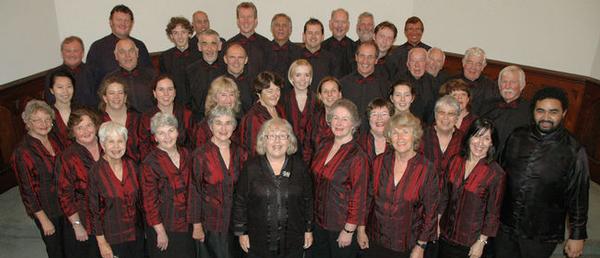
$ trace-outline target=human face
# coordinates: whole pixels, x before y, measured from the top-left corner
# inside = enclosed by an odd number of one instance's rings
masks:
[[[383,135],[385,124],[389,121],[390,117],[390,111],[386,108],[388,107],[379,107],[372,109],[369,115],[369,124],[372,132],[373,132],[378,135]]]
[[[103,142],[101,142],[101,145],[107,158],[115,160],[121,159],[125,153],[126,149],[126,141],[123,136],[118,133],[112,133],[107,135]]]
[[[354,120],[350,112],[346,108],[342,107],[337,107],[330,112],[332,112],[332,116],[330,124],[331,129],[336,139],[342,139],[348,137],[352,137],[354,126]]]
[[[175,148],[176,148],[176,144],[178,136],[178,130],[176,127],[169,125],[164,125],[157,128],[154,134],[154,138],[155,138],[158,144],[158,147],[164,150],[171,150]]]
[[[435,126],[438,131],[448,132],[453,130],[457,122],[458,117],[459,113],[455,109],[448,105],[443,104],[438,107],[435,111]]]
[[[502,74],[500,81],[499,87],[500,93],[505,102],[509,103],[519,98],[522,91],[525,85],[521,85],[519,78],[518,72],[514,71],[507,71]]]
[[[365,42],[371,40],[373,36],[374,26],[374,22],[372,17],[365,16],[367,17],[363,17],[359,18],[358,23],[357,21],[356,31],[358,35],[361,42]]]
[[[408,42],[412,45],[415,46],[420,42],[423,34],[423,25],[419,22],[415,23],[410,23],[406,25],[404,32]]]
[[[307,49],[312,52],[319,50],[324,37],[321,26],[317,24],[309,24],[308,26],[307,24],[306,32],[304,32],[303,36],[303,40]]]
[[[410,127],[401,127],[397,128],[394,128],[391,133],[390,137],[391,139],[392,145],[397,155],[398,154],[408,154],[414,152],[414,129]]]
[[[203,59],[208,63],[212,63],[216,61],[218,57],[219,52],[221,49],[221,42],[219,38],[215,35],[200,35],[198,45],[199,49],[202,53]]]
[[[445,62],[444,55],[441,51],[437,50],[433,50],[428,54],[427,59],[427,64],[426,69],[428,73],[434,76],[436,76],[443,67]]]
[[[288,41],[292,31],[292,28],[290,22],[284,17],[278,17],[272,22],[271,27],[271,31],[273,35],[274,40],[277,42],[286,42]]]
[[[459,102],[461,109],[461,111],[467,111],[467,106],[470,100],[469,93],[462,90],[454,90],[456,91],[452,91],[449,95],[453,97]]]
[[[469,141],[469,150],[470,148],[469,158],[473,160],[478,160],[487,156],[488,151],[493,144],[490,130],[486,130],[482,133],[478,133],[472,136]]]
[[[206,13],[202,12],[196,12],[193,17],[193,26],[196,33],[198,34],[210,28],[210,22],[208,17]]]
[[[60,77],[55,77],[54,82],[54,83],[51,88],[50,91],[55,97],[57,103],[67,104],[70,105],[73,96],[74,88],[71,80],[67,77],[63,77],[59,76]]]
[[[131,16],[129,14],[121,12],[115,12],[112,16],[109,21],[112,33],[116,35],[119,38],[127,38],[129,35],[131,31],[133,25],[133,21]]]
[[[383,53],[387,53],[393,44],[395,40],[394,34],[392,30],[384,27],[384,28],[380,29],[375,35],[374,39],[380,52]]]
[[[409,56],[407,63],[408,69],[413,76],[418,79],[422,77],[426,71],[426,51],[423,49],[414,49]]]
[[[113,83],[107,86],[106,93],[102,97],[108,108],[109,107],[115,110],[119,110],[124,107],[126,98],[126,95],[124,91],[123,85],[117,83]]]
[[[266,156],[273,158],[279,158],[284,157],[290,144],[289,140],[289,136],[285,129],[286,128],[275,127],[270,130],[265,134],[266,140],[265,144]]]
[[[476,80],[480,77],[481,73],[485,67],[486,65],[484,62],[484,57],[482,56],[469,55],[463,62],[463,70],[465,78],[466,78],[472,81]]]
[[[236,76],[242,74],[244,70],[245,65],[248,60],[246,52],[242,47],[238,46],[231,46],[227,51],[224,57],[224,61],[227,65],[227,69],[229,73]]]
[[[163,106],[163,107],[172,105],[175,98],[176,94],[175,88],[172,80],[166,78],[157,82],[157,84],[154,90],[153,89],[153,94],[158,103],[159,106]]]
[[[338,11],[334,13],[333,14],[330,21],[329,22],[329,27],[334,37],[340,39],[344,37],[347,33],[349,29],[349,18],[344,11]]]
[[[240,8],[238,12],[237,23],[237,25],[241,33],[248,36],[254,33],[257,25],[257,19],[254,14],[254,10],[251,8]]]
[[[224,90],[216,93],[214,97],[218,107],[219,106],[230,108],[234,108],[235,105],[237,101],[235,94],[233,90]]]
[[[84,55],[83,46],[77,41],[73,41],[62,45],[61,53],[63,61],[64,64],[71,68],[74,68],[78,66],[82,63],[83,53]]]
[[[190,31],[189,31],[181,26],[182,25],[177,25],[171,32],[169,36],[172,42],[175,43],[176,47],[180,49],[186,49],[188,46],[189,39],[190,35]]]
[[[128,71],[131,71],[136,68],[137,64],[138,56],[138,50],[133,41],[129,40],[120,40],[117,44],[115,50],[115,58],[118,62],[119,66]]]
[[[359,74],[365,77],[373,73],[375,69],[375,65],[377,61],[377,51],[375,47],[368,45],[364,45],[360,47],[355,56],[355,59],[357,63],[357,70]]]
[[[276,106],[280,97],[280,88],[276,85],[272,83],[270,83],[270,87],[262,90],[259,94],[259,100],[262,104],[263,106],[272,108]]]
[[[339,89],[339,85],[338,85],[333,81],[327,81],[321,85],[321,90],[319,93],[319,97],[320,99],[326,107],[330,107],[336,101],[342,98],[342,94]]]
[[[394,90],[392,95],[390,98],[391,102],[393,103],[396,110],[400,112],[405,112],[409,110],[410,106],[414,100],[414,97],[412,93],[411,94],[411,89],[406,85],[396,85],[395,87],[394,85]]]
[[[86,115],[83,115],[79,123],[73,127],[73,134],[77,142],[83,145],[91,144],[97,141],[96,135],[97,131],[96,125],[95,125],[90,117]]]
[[[37,110],[31,115],[29,120],[26,125],[27,125],[28,133],[35,137],[46,137],[51,130],[53,125],[53,121],[51,116],[46,111],[42,110]]]
[[[290,79],[290,81],[294,89],[298,90],[303,91],[307,90],[311,83],[312,79],[312,75],[310,67],[303,65],[298,65],[294,70]]]
[[[219,142],[228,142],[232,134],[235,129],[235,118],[228,116],[222,115],[216,117],[209,126],[210,129],[213,135],[213,138]]]
[[[536,102],[534,112],[534,120],[538,129],[545,134],[551,133],[560,127],[564,118],[566,114],[566,110],[563,110],[561,102],[557,99],[547,98]]]

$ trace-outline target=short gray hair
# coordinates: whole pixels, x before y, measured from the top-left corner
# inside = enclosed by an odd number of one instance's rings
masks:
[[[358,16],[359,21],[362,18],[368,17],[373,19],[374,18],[373,14],[367,11],[363,12]]]
[[[111,135],[119,135],[123,138],[125,142],[127,142],[128,136],[128,130],[122,125],[116,122],[112,121],[108,121],[101,124],[99,129],[98,131],[98,135],[100,143],[104,143],[108,136]]]
[[[28,101],[21,115],[23,122],[26,124],[30,121],[31,115],[40,110],[45,112],[49,115],[51,116],[52,120],[55,120],[55,113],[53,109],[45,102],[40,100],[35,99]]]
[[[178,122],[176,117],[172,114],[165,113],[161,112],[157,112],[151,119],[151,121],[150,125],[152,134],[155,134],[160,127],[165,126],[171,126],[175,128],[178,128]]]
[[[499,72],[498,81],[498,85],[500,85],[503,74],[507,72],[515,72],[518,74],[519,78],[519,84],[521,87],[521,88],[525,87],[526,83],[526,77],[524,71],[519,67],[515,65],[512,65],[505,67]]]
[[[232,118],[234,129],[237,125],[236,114],[233,110],[233,109],[221,106],[215,106],[209,113],[208,120],[208,124],[211,125],[213,124],[214,120],[218,117],[222,116],[226,116]]]
[[[436,101],[434,111],[437,112],[440,106],[445,105],[446,105],[456,110],[458,115],[461,113],[461,110],[459,102],[453,97],[449,95],[445,95]]]
[[[433,47],[431,48],[427,51],[427,55],[428,59],[429,57],[433,51],[440,51],[442,53],[443,59],[445,62],[446,56],[443,50],[437,47]]]
[[[281,130],[282,128],[287,133],[289,145],[286,151],[287,154],[290,155],[296,152],[298,144],[297,139],[293,132],[293,128],[287,120],[280,118],[276,117],[266,121],[261,127],[259,131],[257,136],[256,151],[259,155],[264,155],[266,152],[266,135],[277,128]]]
[[[486,55],[485,51],[482,49],[478,47],[472,47],[466,50],[462,60],[462,63],[465,64],[467,58],[471,56],[478,56],[483,57],[483,65],[485,65],[487,64]]]

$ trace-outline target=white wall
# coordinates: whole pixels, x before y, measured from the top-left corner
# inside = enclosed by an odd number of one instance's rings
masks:
[[[490,0],[334,0],[329,1],[307,0],[263,0],[255,1],[259,12],[259,24],[256,31],[271,39],[269,28],[270,20],[274,13],[285,12],[293,18],[292,41],[301,41],[302,26],[309,17],[319,18],[327,26],[331,9],[344,6],[350,13],[351,19],[350,37],[356,38],[355,25],[358,14],[363,11],[370,11],[375,15],[376,23],[385,20],[393,22],[402,30],[405,19],[413,15],[421,16],[425,23],[424,42],[437,46],[451,52],[462,53],[466,48],[477,45],[485,49],[490,58],[544,68],[600,78],[600,31],[597,26],[600,22],[600,15],[595,15],[600,8],[600,1],[590,0],[562,1],[531,0],[527,1],[511,0],[494,1]],[[172,46],[163,30],[171,16],[184,16],[189,19],[195,10],[202,9],[209,14],[212,28],[220,32],[225,39],[237,34],[235,22],[235,7],[241,0],[180,0],[176,1],[150,0],[97,1],[91,0],[2,0],[0,4],[0,31],[3,38],[18,39],[13,42],[3,40],[0,44],[2,50],[0,83],[5,83],[52,67],[60,63],[58,47],[61,39],[70,35],[78,35],[84,40],[87,50],[93,41],[110,33],[108,18],[110,10],[114,5],[122,3],[129,6],[135,14],[135,23],[132,35],[144,41],[151,52],[164,50]],[[406,40],[400,30],[396,44],[401,44]],[[326,27],[326,36],[330,35]]]

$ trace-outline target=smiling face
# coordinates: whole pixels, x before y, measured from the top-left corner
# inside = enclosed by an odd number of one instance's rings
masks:
[[[349,110],[344,107],[339,106],[331,111],[331,116],[332,114],[330,125],[332,132],[336,139],[342,139],[347,137],[351,137],[353,132],[354,126],[354,120]]]
[[[230,108],[234,108],[235,105],[237,101],[236,96],[233,90],[224,90],[216,93],[214,97],[215,99],[216,105],[219,106]]]
[[[167,78],[165,78],[159,81],[158,81],[156,86],[154,90],[153,89],[153,94],[158,103],[159,106],[168,106],[172,105],[175,98],[176,94],[175,88],[172,80]]]
[[[97,130],[96,126],[90,117],[86,115],[83,115],[79,123],[73,127],[73,131],[72,131],[76,141],[82,145],[86,145],[91,144],[97,141],[96,134]]]
[[[230,139],[235,129],[235,118],[226,115],[222,115],[214,118],[211,124],[208,125],[213,135],[213,138],[218,142],[228,142]]]
[[[562,121],[566,115],[566,110],[563,110],[561,102],[557,99],[548,98],[540,100],[535,103],[534,114],[534,120],[539,131],[545,134],[551,133],[558,129],[562,125]]]
[[[206,62],[211,64],[217,60],[219,52],[221,49],[221,42],[217,35],[199,35],[199,40],[198,45],[199,49],[202,53],[202,57]]]
[[[74,40],[70,42],[63,44],[61,49],[61,53],[63,61],[64,64],[71,68],[74,68],[78,66],[82,63],[82,60],[84,52],[83,47],[78,41]]]
[[[373,45],[369,44],[364,44],[359,47],[355,56],[355,59],[357,63],[357,69],[358,73],[364,77],[367,77],[375,71],[375,65],[377,61],[377,50]]]
[[[472,81],[474,81],[478,79],[486,65],[485,61],[483,56],[468,55],[463,62],[463,69],[464,77]]]
[[[359,18],[359,19],[356,26],[356,31],[358,35],[361,42],[365,42],[371,40],[373,36],[374,28],[374,24],[373,17],[369,16],[363,16]]]
[[[469,141],[469,148],[470,152],[468,157],[473,160],[478,160],[486,157],[488,152],[490,148],[493,144],[490,130],[485,130],[485,132],[476,134],[471,137]]]
[[[131,16],[129,14],[121,12],[115,12],[112,16],[109,21],[112,33],[116,35],[119,38],[127,38],[129,35],[131,31],[133,25],[133,21]]]
[[[128,71],[131,71],[136,68],[138,59],[138,50],[133,41],[128,39],[126,40],[120,40],[116,45],[114,54],[119,66]]]
[[[176,127],[169,125],[165,125],[158,127],[154,133],[154,137],[158,143],[158,147],[164,150],[168,150],[176,148],[176,144],[178,136],[178,130]]]
[[[423,32],[423,26],[424,25],[419,22],[415,23],[408,23],[405,28],[404,32],[408,42],[412,45],[415,46],[419,43],[420,43],[422,38]]]
[[[118,133],[114,132],[113,133],[109,133],[101,144],[105,154],[109,158],[115,160],[121,159],[125,153],[126,149],[126,141],[122,135]]]
[[[434,76],[436,76],[443,67],[444,66],[445,58],[443,52],[437,49],[433,49],[428,53],[427,60],[427,64],[426,69],[428,73]]]
[[[320,90],[319,94],[319,98],[323,103],[326,107],[330,107],[336,101],[342,98],[342,94],[340,90],[339,89],[339,85],[333,81],[327,81],[322,84]]]
[[[305,65],[298,65],[292,72],[291,76],[290,81],[292,85],[296,90],[300,90],[303,91],[307,90],[311,83],[312,79],[312,75],[310,67]]]
[[[265,152],[268,157],[275,158],[280,158],[285,156],[290,144],[289,136],[285,128],[280,127],[276,126],[270,129],[265,135],[266,139],[265,144]]]
[[[227,71],[232,75],[236,76],[240,75],[244,72],[244,68],[248,61],[248,57],[244,48],[238,45],[233,45],[227,49],[226,53],[224,57],[224,61],[227,65]]]
[[[196,12],[193,16],[193,26],[196,33],[198,34],[210,28],[210,22],[208,17],[206,13],[199,11],[200,12]]]
[[[507,71],[502,74],[500,80],[499,87],[500,93],[505,102],[509,103],[519,98],[523,89],[525,85],[521,85],[521,84],[518,72],[514,71]]]
[[[349,29],[349,18],[347,14],[343,11],[339,10],[332,14],[332,16],[329,22],[329,27],[334,37],[340,39],[344,37],[347,33]]]
[[[460,104],[461,110],[467,112],[467,105],[468,105],[470,100],[469,93],[462,90],[453,90],[449,95],[455,98],[458,102]]]
[[[375,34],[374,40],[380,52],[385,53],[387,53],[395,41],[394,32],[390,29],[385,27],[381,29]]]
[[[186,29],[180,24],[179,24],[170,32],[169,36],[172,42],[175,43],[176,47],[180,49],[185,49],[189,46],[188,45],[190,34],[191,32]]]
[[[256,16],[255,18],[254,10],[251,8],[241,8],[238,10],[237,19],[237,25],[241,33],[245,35],[250,35],[254,33],[258,22]]]
[[[398,128],[394,128],[391,133],[390,137],[392,145],[394,149],[397,154],[405,154],[414,152],[414,129],[410,127],[400,127]]]
[[[110,109],[119,110],[124,107],[126,98],[126,94],[125,94],[123,85],[122,85],[118,83],[113,83],[109,85],[108,86],[106,90],[106,94],[102,96],[103,100],[106,104],[106,106],[112,108]]]
[[[67,77],[57,76],[54,80],[52,87],[50,88],[50,92],[54,95],[57,103],[65,104],[70,105],[74,92],[74,88],[71,79]]]
[[[409,86],[399,84],[401,85],[398,85],[394,86],[394,90],[392,96],[390,96],[390,100],[394,105],[396,111],[400,113],[409,111],[410,106],[414,100],[414,97]]]
[[[263,89],[258,96],[259,96],[259,100],[262,105],[268,108],[274,108],[278,103],[281,94],[280,92],[280,88],[276,85],[271,82],[269,88]]]
[[[408,69],[413,76],[418,79],[422,77],[425,74],[426,70],[426,50],[422,48],[414,48],[409,52],[409,56],[407,62]]]
[[[51,115],[44,110],[39,109],[32,113],[29,119],[26,124],[27,129],[29,134],[37,138],[47,136],[51,130],[53,125],[53,121]]]
[[[435,126],[438,131],[442,131],[447,132],[453,130],[457,122],[459,113],[455,108],[445,104],[441,104],[435,111]]]
[[[385,125],[390,119],[390,110],[387,109],[387,107],[378,107],[371,110],[371,111],[369,115],[369,122],[370,128],[373,133],[377,135],[383,135],[384,129],[385,129]]]
[[[318,24],[309,24],[306,26],[306,30],[303,35],[303,40],[305,44],[305,46],[309,51],[314,52],[320,49],[321,44],[324,38],[323,32],[322,31],[322,27]]]
[[[292,27],[290,22],[287,18],[283,16],[280,16],[271,22],[271,31],[273,35],[274,40],[277,42],[286,42],[288,41],[292,31]]]

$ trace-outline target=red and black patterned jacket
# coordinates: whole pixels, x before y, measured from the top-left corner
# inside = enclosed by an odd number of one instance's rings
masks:
[[[56,170],[59,175],[59,179],[58,184],[59,188],[58,195],[61,207],[65,215],[69,217],[78,212],[81,222],[89,235],[93,234],[90,217],[88,191],[88,174],[91,168],[96,162],[88,149],[75,141],[72,145],[67,148],[57,160],[56,165]]]
[[[331,140],[334,137],[329,125],[326,120],[326,113],[325,109],[322,104],[315,107],[315,111],[312,115],[312,120],[309,124],[306,134],[307,134],[306,140],[304,145],[306,146],[303,150],[303,158],[307,164],[311,163],[312,158],[320,144],[326,139],[330,138]]]
[[[232,140],[238,143],[249,152],[249,156],[256,156],[256,146],[257,136],[260,129],[263,124],[268,120],[272,118],[266,108],[259,102],[256,102],[244,116],[241,121],[237,128],[237,134],[232,135]],[[286,118],[282,107],[279,104],[276,108],[278,114],[280,118]]]
[[[460,152],[462,146],[462,142],[464,134],[462,131],[455,129],[453,133],[452,137],[444,153],[441,149],[439,141],[434,125],[432,125],[425,128],[424,131],[419,148],[419,152],[421,152],[426,158],[434,163],[436,171],[439,173],[438,177],[443,180],[444,171],[449,161],[452,157]]]
[[[233,203],[233,198],[234,190],[244,163],[247,158],[247,151],[235,143],[232,142],[230,146],[230,161],[227,167],[221,156],[219,149],[212,141],[209,140],[196,149],[193,155],[193,168],[189,190],[189,203],[188,222],[193,224],[198,223],[202,223],[205,229],[212,232],[228,232],[231,219],[231,211]]]
[[[307,133],[310,127],[313,120],[311,119],[314,115],[316,111],[316,98],[314,93],[309,90],[307,94],[307,99],[303,111],[299,110],[295,92],[293,89],[288,92],[282,96],[282,100],[279,102],[283,105],[286,120],[291,124],[295,135],[298,141],[298,149],[299,153],[303,153],[304,146],[306,141],[309,136]],[[305,162],[310,161],[305,159]]]
[[[50,133],[54,135],[60,142],[62,146],[66,148],[67,147],[72,144],[72,142],[69,136],[69,130],[67,126],[68,122],[68,119],[66,120],[63,119],[60,113],[56,107],[52,106],[53,111],[54,109],[55,115],[55,120],[53,121],[53,125],[52,129]],[[76,109],[71,109],[74,110]]]
[[[142,180],[141,185],[146,224],[152,226],[162,223],[165,228],[168,232],[187,232],[189,228],[187,221],[188,189],[191,171],[192,171],[191,154],[186,148],[181,147],[177,149],[181,158],[177,168],[166,152],[158,148],[153,149],[144,160],[141,166],[142,174]]]
[[[488,163],[483,159],[480,160],[465,180],[465,171],[466,159],[457,154],[450,162],[446,175],[442,198],[440,204],[440,210],[444,211],[440,220],[441,237],[454,244],[470,247],[478,239],[481,234],[494,238],[499,227],[499,220],[500,210],[503,199],[506,181],[506,175],[502,168],[495,162]]]
[[[366,227],[370,240],[386,248],[399,252],[409,252],[415,245],[417,241],[430,241],[436,239],[437,217],[437,211],[440,194],[438,184],[438,175],[433,164],[422,155],[418,153],[409,160],[405,172],[396,186],[394,182],[394,174],[395,152],[387,152],[376,157],[373,163],[373,173],[369,183],[369,191],[368,204],[369,215]]]
[[[141,160],[144,160],[147,155],[158,145],[151,132],[151,118],[157,113],[161,111],[156,105],[150,110],[142,114],[140,118],[140,125],[138,129],[139,144],[141,156]],[[177,145],[183,147],[191,148],[191,143],[190,139],[192,132],[192,115],[191,110],[184,106],[183,105],[175,104],[173,110],[173,114],[178,122],[178,134]]]
[[[466,134],[468,131],[471,125],[479,116],[475,115],[471,112],[465,116],[462,121],[459,128],[458,129],[464,134]]]
[[[326,165],[325,163],[326,159],[334,143],[333,139],[327,139],[317,151],[312,161],[311,168],[313,175],[315,196],[314,203],[314,219],[317,224],[326,230],[335,231],[341,231],[346,223],[357,225],[364,221],[365,213],[368,175],[370,174],[368,156],[354,140],[342,145],[337,152]]]
[[[48,138],[55,153],[53,157],[44,146],[41,141],[25,133],[22,140],[16,147],[11,156],[11,165],[14,172],[24,206],[28,215],[33,219],[35,212],[44,211],[49,218],[57,217],[62,215],[58,199],[58,193],[57,186],[58,176],[55,170],[55,160],[61,153],[63,147],[55,137],[49,134]]]
[[[369,157],[369,161],[372,162],[377,155],[376,152],[375,143],[375,139],[373,135],[370,131],[366,130],[361,130],[358,135],[357,140],[358,144],[362,147],[365,152]],[[383,153],[390,151],[393,151],[393,148],[386,142],[385,148]]]
[[[140,122],[140,116],[138,112],[131,110],[127,111],[126,127],[128,132],[128,136],[126,144],[126,151],[125,156],[126,156],[135,162],[139,164],[141,162],[140,145],[139,140],[138,133]],[[102,118],[103,122],[112,121],[108,113],[102,112]]]
[[[135,162],[127,158],[122,158],[122,164],[123,168],[122,181],[117,178],[109,164],[105,159],[101,159],[94,165],[90,171],[89,176],[88,192],[89,196],[89,206],[91,215],[93,232],[96,236],[103,235],[110,245],[133,241],[136,241],[136,234],[141,228],[141,196],[138,178],[138,168]]]

